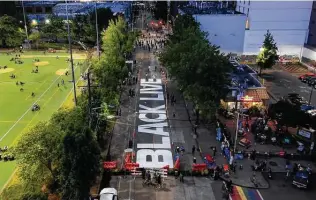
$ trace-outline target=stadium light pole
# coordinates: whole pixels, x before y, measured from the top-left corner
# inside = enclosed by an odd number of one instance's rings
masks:
[[[95,23],[97,38],[97,50],[98,58],[100,61],[100,54],[99,39],[99,34],[98,25],[98,21],[97,17],[98,19],[97,10],[97,2],[95,2],[95,14],[96,20],[95,18],[96,23]]]
[[[72,74],[73,89],[74,95],[74,100],[75,106],[77,105],[77,101],[76,88],[75,73],[73,63],[72,45],[71,42],[70,27],[69,23],[68,8],[68,2],[67,0],[65,1],[66,5],[66,9],[67,25],[68,37],[69,45],[70,59]]]
[[[24,21],[25,30],[27,41],[28,45],[29,44],[29,40],[27,26],[26,18],[25,13],[24,3],[23,0],[22,0],[21,4],[22,2],[22,6]]]

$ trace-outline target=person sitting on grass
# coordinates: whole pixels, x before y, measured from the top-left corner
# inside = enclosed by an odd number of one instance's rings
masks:
[[[22,88],[20,88],[20,92],[23,92],[25,90]]]
[[[22,87],[25,83],[21,81],[20,80],[20,84]]]
[[[35,97],[35,93],[33,91],[31,95],[33,97]]]

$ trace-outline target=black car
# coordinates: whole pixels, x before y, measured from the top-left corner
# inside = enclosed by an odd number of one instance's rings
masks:
[[[308,85],[312,85],[313,82],[316,81],[316,77],[311,77],[313,78],[309,78],[307,82]]]
[[[310,76],[308,76],[304,78],[303,77],[302,82],[307,83],[312,79],[316,77]]]

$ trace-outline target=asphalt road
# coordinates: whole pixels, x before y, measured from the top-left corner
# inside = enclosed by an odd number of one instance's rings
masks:
[[[297,77],[293,75],[288,72],[279,70],[270,70],[270,71],[262,76],[265,78],[265,84],[268,89],[276,98],[280,98],[285,96],[289,93],[298,93],[308,101],[310,99],[311,87],[310,87],[306,84],[302,83]],[[311,99],[311,105],[316,105],[316,91],[315,88]]]

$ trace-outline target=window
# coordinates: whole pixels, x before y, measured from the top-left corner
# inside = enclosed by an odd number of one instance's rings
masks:
[[[162,155],[158,155],[158,162],[164,162],[163,157]]]
[[[245,13],[245,8],[243,6],[243,12],[241,13]]]
[[[151,155],[147,155],[146,158],[146,162],[152,162],[152,156]]]
[[[248,5],[250,5],[250,0],[248,0]]]
[[[247,18],[249,15],[249,7],[247,10]]]
[[[249,30],[250,26],[249,22],[249,18],[248,17],[246,21],[246,25],[245,29],[248,30]]]
[[[245,4],[245,0],[244,0],[244,4]]]

